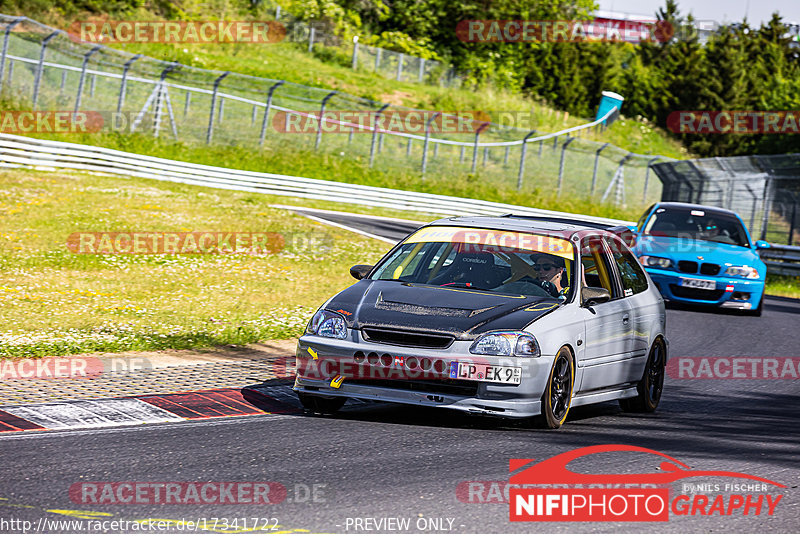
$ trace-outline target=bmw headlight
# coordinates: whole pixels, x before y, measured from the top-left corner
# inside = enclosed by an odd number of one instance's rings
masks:
[[[640,262],[643,266],[650,267],[656,267],[664,269],[671,267],[673,262],[669,259],[660,257],[652,256],[640,256]]]
[[[325,337],[344,339],[347,337],[347,329],[345,320],[340,314],[324,310],[319,310],[312,318],[306,330],[306,334],[313,334]]]
[[[510,331],[503,331],[501,332],[491,332],[483,334],[477,338],[470,348],[470,353],[485,355],[531,357],[536,357],[540,356],[539,346],[535,338],[530,334],[524,332]]]
[[[759,277],[758,271],[754,268],[749,266],[731,266],[726,269],[725,275],[730,276],[747,278],[751,279],[755,279]]]

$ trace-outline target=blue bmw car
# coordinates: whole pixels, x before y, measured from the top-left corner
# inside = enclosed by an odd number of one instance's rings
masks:
[[[666,300],[685,303],[743,310],[754,315],[761,315],[767,267],[759,256],[757,249],[770,247],[766,241],[752,241],[746,226],[735,212],[715,207],[673,202],[662,202],[653,205],[644,213],[633,230],[636,235],[635,245],[632,249]]]

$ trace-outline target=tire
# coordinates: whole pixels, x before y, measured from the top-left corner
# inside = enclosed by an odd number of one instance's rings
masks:
[[[642,378],[637,385],[638,396],[632,398],[620,399],[619,403],[623,411],[637,413],[653,413],[657,408],[663,391],[666,357],[666,348],[662,339],[657,339],[651,348]]]
[[[571,400],[573,392],[575,371],[571,353],[567,347],[562,347],[556,354],[541,404],[542,408],[541,421],[544,427],[552,429],[559,429],[566,419],[571,405]]]
[[[764,298],[765,296],[763,292],[762,294],[759,303],[756,309],[748,312],[747,315],[755,316],[758,317],[762,316],[763,304]]]
[[[327,398],[298,392],[298,397],[301,403],[306,410],[316,413],[328,415],[337,412],[345,403],[347,399],[346,397],[335,397]]]

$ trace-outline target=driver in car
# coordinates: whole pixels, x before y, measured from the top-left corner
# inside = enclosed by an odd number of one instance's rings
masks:
[[[542,253],[530,255],[530,257],[533,261],[532,269],[536,272],[538,280],[554,297],[565,294],[568,290],[567,282],[564,278],[566,274],[565,264],[563,259],[559,257]]]

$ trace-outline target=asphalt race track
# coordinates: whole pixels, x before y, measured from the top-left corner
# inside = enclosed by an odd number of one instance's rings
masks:
[[[5,463],[0,486],[1,517],[39,522],[43,516],[53,520],[111,519],[192,521],[216,518],[275,518],[280,526],[272,532],[438,532],[489,533],[547,531],[556,532],[608,532],[652,530],[662,532],[796,532],[800,523],[800,410],[800,382],[797,377],[716,379],[703,378],[700,357],[746,358],[746,370],[755,369],[767,358],[798,356],[800,301],[768,298],[761,318],[692,309],[668,309],[669,358],[696,358],[699,378],[668,376],[659,410],[653,415],[622,414],[616,402],[573,409],[563,429],[547,431],[501,420],[472,417],[434,409],[414,409],[376,404],[352,405],[331,418],[294,413],[97,430],[29,432],[0,436],[0,457]],[[509,478],[509,459],[545,459],[576,448],[602,444],[629,444],[656,450],[699,470],[735,471],[774,480],[787,487],[769,492],[783,495],[772,516],[736,513],[730,516],[672,515],[667,523],[510,523],[507,502],[461,502],[484,499],[497,501],[497,487]],[[286,499],[276,504],[89,504],[70,500],[69,488],[79,482],[208,482],[212,481],[278,482],[287,489]],[[582,458],[569,466],[579,472],[616,474],[658,473],[659,459],[639,452],[626,456],[607,453]],[[673,490],[683,494],[689,482],[738,483],[742,480],[705,478],[675,482]],[[456,492],[467,481],[483,481],[472,494]],[[402,531],[386,518],[408,519],[411,528]],[[380,234],[384,225],[362,226],[361,230]],[[247,530],[223,530],[219,522],[215,532],[242,532]],[[78,532],[61,527],[44,532]]]

